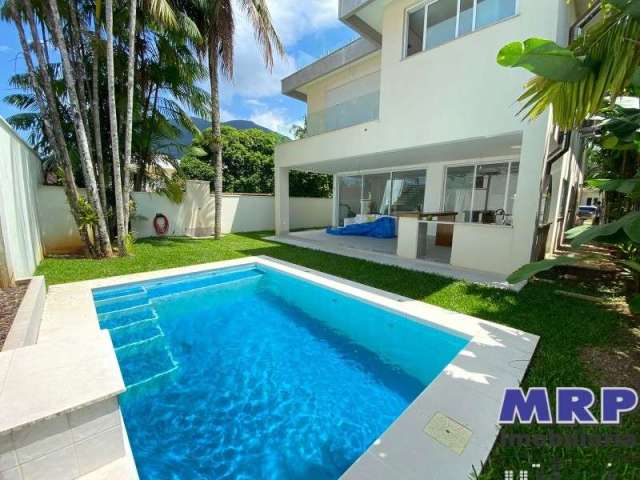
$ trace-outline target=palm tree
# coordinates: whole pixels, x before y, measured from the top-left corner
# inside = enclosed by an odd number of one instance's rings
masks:
[[[100,28],[101,8],[101,2],[96,2],[94,22],[94,36],[92,44],[93,48],[92,65],[92,113],[94,142],[96,155],[95,162],[97,174],[98,186],[103,209],[107,208],[105,173],[105,169],[102,148],[102,137],[100,113],[99,69],[101,34]]]
[[[223,180],[223,171],[219,95],[219,70],[230,80],[233,76],[234,29],[235,31],[233,0],[187,0],[185,10],[198,27],[202,36],[202,41],[197,46],[199,53],[208,58],[211,99],[211,115],[213,135],[212,146],[216,175],[214,183],[214,194],[215,210],[214,233],[216,239],[220,239]],[[257,42],[262,50],[265,66],[272,70],[274,59],[274,49],[279,55],[284,55],[284,49],[272,23],[266,0],[240,0],[240,6],[251,22]]]
[[[129,38],[127,78],[127,99],[124,150],[124,159],[123,166],[124,170],[123,187],[123,209],[124,233],[128,236],[130,177],[131,155],[133,124],[134,90],[135,92],[134,81],[135,60],[136,28],[137,0],[130,0],[129,7],[129,21],[128,34]]]
[[[58,9],[57,0],[48,0],[48,8],[45,8],[46,12],[47,23],[53,34],[55,42],[58,48],[63,67],[64,75],[76,137],[80,160],[82,166],[89,202],[97,217],[97,232],[98,242],[100,246],[99,253],[108,257],[112,255],[111,244],[105,218],[97,186],[95,173],[90,150],[88,138],[83,119],[81,114],[82,110],[76,89],[74,73],[62,29],[60,13]],[[24,0],[24,4],[30,6],[30,0]]]
[[[107,87],[112,160],[116,218],[118,240],[118,254],[121,256],[127,256],[126,243],[126,235],[124,223],[124,211],[123,207],[124,199],[121,173],[117,116],[115,96],[115,85],[113,37],[113,0],[105,0],[106,30],[107,34],[106,45],[107,73]]]
[[[91,254],[95,254],[93,246],[89,237],[87,225],[82,219],[79,196],[74,177],[71,161],[64,136],[55,98],[47,70],[48,66],[38,34],[34,20],[30,0],[26,0],[27,15],[36,54],[41,70],[40,80],[38,79],[24,31],[21,18],[13,0],[7,3],[9,11],[18,31],[20,42],[36,104],[43,115],[43,124],[46,136],[55,156],[61,164],[65,180],[65,194],[82,240]]]
[[[579,128],[586,119],[600,110],[606,102],[612,105],[635,78],[640,62],[640,0],[607,0],[597,7],[602,9],[603,14],[594,26],[588,28],[565,49],[548,40],[532,39],[507,45],[498,53],[498,63],[504,66],[526,68],[536,75],[527,85],[525,91],[519,99],[523,104],[523,110],[528,118],[535,118],[552,106],[554,123],[566,130]]]

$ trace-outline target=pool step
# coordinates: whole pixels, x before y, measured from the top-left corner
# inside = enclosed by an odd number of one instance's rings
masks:
[[[111,330],[110,332],[113,344],[117,351],[120,349],[129,348],[136,345],[145,343],[155,339],[164,337],[164,333],[155,320],[143,320],[138,322]]]
[[[124,286],[115,288],[111,287],[104,289],[100,289],[94,290],[93,295],[95,301],[100,301],[120,297],[127,296],[133,294],[146,292],[144,286],[140,285],[128,285]]]
[[[143,291],[115,297],[95,301],[96,309],[98,315],[124,310],[135,307],[147,305],[149,304],[149,298],[147,292]]]
[[[116,328],[127,327],[139,322],[147,320],[157,320],[157,315],[154,309],[151,305],[141,305],[121,310],[100,314],[99,319],[101,328],[111,330]]]
[[[241,280],[260,279],[264,274],[254,269],[247,269],[238,271],[221,273],[213,275],[209,272],[205,275],[186,278],[183,280],[169,279],[164,282],[159,282],[146,288],[149,298],[153,298],[171,295],[197,289],[235,282]]]
[[[177,371],[180,366],[174,359],[171,353],[164,344],[164,336],[161,340],[144,343],[124,350],[117,350],[116,352],[121,367],[121,371],[127,388],[132,388],[147,384],[156,380],[167,376]]]

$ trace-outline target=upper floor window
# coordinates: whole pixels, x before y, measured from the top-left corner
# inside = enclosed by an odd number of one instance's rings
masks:
[[[424,3],[408,10],[406,19],[405,56],[410,56],[421,51],[431,49],[464,35],[492,24],[516,14],[517,0],[438,0]]]

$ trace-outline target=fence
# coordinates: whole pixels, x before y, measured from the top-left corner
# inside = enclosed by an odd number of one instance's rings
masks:
[[[41,162],[35,153],[15,132],[0,116],[0,281],[0,287],[12,284],[14,280],[31,276],[43,255],[40,235],[40,226],[38,216],[38,187],[42,182]]]
[[[15,280],[31,276],[45,254],[68,254],[81,253],[83,248],[62,187],[43,185],[41,162],[36,154],[0,116],[0,287],[12,284]],[[207,236],[213,234],[214,212],[214,201],[207,182],[188,181],[183,203],[175,204],[159,194],[138,192],[133,194],[137,209],[132,219],[132,229],[138,238],[157,235],[152,224],[157,213],[165,214],[171,223],[167,235]],[[274,229],[274,197],[270,195],[248,194],[224,194],[222,206],[222,233],[245,232]],[[332,199],[291,198],[291,224],[293,228],[307,228],[331,224],[332,210]]]
[[[214,198],[210,195],[208,182],[188,181],[183,201],[179,204],[174,203],[164,196],[155,193],[139,192],[132,193],[137,208],[132,218],[132,229],[137,238],[156,236],[153,224],[154,217],[159,213],[165,215],[169,220],[169,229],[167,235],[181,236],[185,235],[198,237],[212,235],[214,220]],[[78,253],[82,251],[82,245],[66,202],[62,187],[40,186],[38,190],[38,196],[40,200],[40,220],[43,246],[46,254]],[[274,199],[273,195],[248,194],[224,194],[222,206],[222,233],[248,232],[274,229]],[[304,198],[291,198],[291,228],[307,228],[331,224],[332,208],[332,199]]]

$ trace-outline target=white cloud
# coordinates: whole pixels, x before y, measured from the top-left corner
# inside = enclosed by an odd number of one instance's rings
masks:
[[[238,117],[238,116],[227,110],[221,107],[220,112],[220,121],[225,122],[239,118]]]
[[[280,80],[299,69],[296,58],[288,54],[275,58],[272,71],[267,70],[264,65],[260,50],[256,44],[252,27],[237,4],[234,60],[234,78],[232,82],[224,81],[221,91],[224,100],[231,101],[235,95],[257,99],[280,94]],[[286,49],[290,49],[304,36],[321,30],[339,25],[338,14],[338,0],[270,0],[268,4],[274,25]],[[303,63],[308,63],[310,59],[307,54],[303,59]]]
[[[269,109],[271,110],[256,111],[250,116],[250,120],[262,126],[286,136],[291,137],[291,131],[294,126],[302,124],[302,120],[295,121],[287,116],[285,110],[281,109]]]

